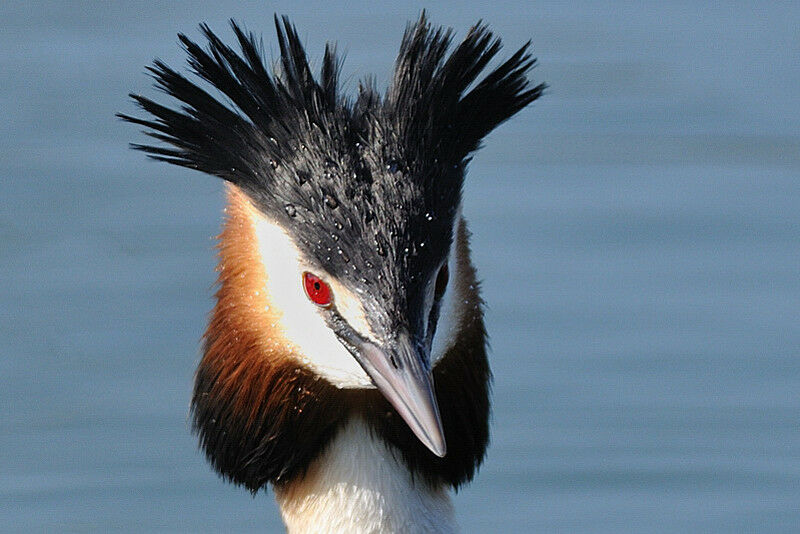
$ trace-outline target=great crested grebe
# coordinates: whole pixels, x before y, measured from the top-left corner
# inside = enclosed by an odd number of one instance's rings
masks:
[[[405,31],[389,88],[382,97],[370,82],[363,82],[354,101],[339,94],[339,63],[334,48],[327,45],[318,79],[312,75],[303,46],[288,18],[275,19],[281,60],[272,72],[266,67],[256,38],[231,22],[242,52],[234,51],[202,24],[207,50],[180,34],[192,71],[225,97],[225,104],[159,60],[149,69],[158,87],[182,103],[175,110],[138,95],[130,95],[150,119],[119,115],[167,146],[133,145],[153,158],[218,176],[228,182],[226,218],[219,240],[219,287],[195,381],[192,409],[193,428],[210,463],[225,478],[254,492],[271,483],[285,522],[290,532],[448,532],[457,530],[448,490],[471,480],[488,446],[489,377],[482,306],[460,203],[466,165],[486,134],[540,96],[544,85],[531,86],[525,74],[535,64],[525,45],[476,82],[502,45],[481,22],[451,52],[452,30],[431,27],[424,14]]]

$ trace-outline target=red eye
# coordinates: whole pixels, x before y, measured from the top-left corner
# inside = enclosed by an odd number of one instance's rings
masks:
[[[307,295],[311,301],[320,306],[328,306],[331,302],[331,294],[330,287],[318,277],[306,271],[303,275],[303,284]]]

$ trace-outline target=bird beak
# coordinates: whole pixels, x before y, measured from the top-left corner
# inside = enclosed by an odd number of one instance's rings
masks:
[[[433,387],[431,374],[427,369],[423,356],[407,336],[403,336],[384,350],[366,339],[357,345],[357,358],[379,390],[394,407],[421,442],[440,458],[446,455],[446,445],[443,428]]]

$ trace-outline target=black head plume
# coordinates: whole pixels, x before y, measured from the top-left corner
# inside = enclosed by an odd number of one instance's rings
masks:
[[[361,83],[358,97],[352,102],[338,93],[340,63],[331,45],[326,47],[319,77],[315,79],[296,31],[287,18],[275,19],[281,59],[272,71],[266,67],[255,37],[232,22],[241,53],[224,44],[205,24],[200,28],[208,42],[206,50],[182,34],[179,38],[188,53],[190,70],[225,96],[227,105],[159,60],[150,69],[157,87],[182,103],[175,110],[138,95],[130,95],[151,117],[146,119],[120,114],[121,119],[147,127],[146,133],[167,146],[133,145],[153,158],[218,176],[241,187],[262,211],[291,231],[306,254],[333,275],[351,269],[374,274],[353,278],[367,283],[376,279],[415,284],[400,291],[384,285],[383,292],[404,299],[419,293],[428,273],[441,262],[450,244],[455,214],[459,204],[466,163],[485,135],[541,95],[544,85],[531,86],[525,75],[534,64],[526,44],[478,81],[502,45],[482,22],[474,26],[459,45],[452,48],[452,31],[432,27],[424,14],[405,31],[390,88],[381,97],[370,83]],[[404,302],[394,302],[394,309],[408,308]]]
[[[407,27],[396,63],[394,76],[383,105],[388,124],[396,131],[402,147],[411,152],[410,156],[422,161],[444,157],[450,163],[458,163],[477,147],[485,135],[540,96],[545,85],[530,87],[526,74],[535,62],[528,52],[530,41],[466,93],[467,88],[472,84],[501,49],[501,42],[480,22],[470,29],[463,41],[448,55],[452,39],[452,30],[433,29],[423,14],[419,21]]]

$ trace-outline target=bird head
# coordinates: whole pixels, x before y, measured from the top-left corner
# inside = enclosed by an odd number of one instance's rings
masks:
[[[194,403],[195,423],[208,455],[223,474],[252,488],[294,473],[313,453],[283,451],[279,433],[294,432],[277,426],[300,424],[320,447],[335,432],[343,410],[341,398],[321,409],[337,389],[354,404],[376,404],[355,392],[375,390],[394,410],[375,409],[385,420],[399,416],[420,442],[441,462],[447,453],[448,421],[441,405],[442,388],[435,367],[458,343],[441,328],[470,318],[480,332],[473,353],[484,360],[467,372],[486,394],[488,379],[479,298],[457,287],[475,287],[460,210],[465,168],[485,135],[541,95],[543,86],[530,86],[525,74],[534,64],[525,45],[479,80],[501,45],[484,24],[475,25],[455,48],[451,31],[432,27],[424,15],[405,32],[389,89],[382,96],[370,82],[362,82],[354,100],[339,93],[340,63],[332,46],[327,46],[318,78],[313,75],[296,31],[286,18],[275,20],[281,60],[272,72],[265,65],[256,38],[232,22],[240,52],[226,45],[205,25],[200,27],[209,45],[205,49],[181,34],[191,70],[230,101],[225,105],[199,85],[157,60],[150,69],[158,87],[182,103],[178,111],[136,94],[131,97],[151,118],[120,117],[148,128],[146,133],[166,145],[133,145],[155,159],[213,174],[229,182],[229,220],[221,239],[220,290],[197,380]],[[454,463],[467,456],[473,468],[481,460],[486,439],[472,436],[476,452],[464,453],[459,443]],[[317,406],[316,433],[297,414]],[[231,421],[240,419],[241,433],[258,436],[233,442]],[[270,412],[268,397],[285,406]],[[459,302],[473,311],[458,313]],[[392,429],[388,440],[401,440]]]

